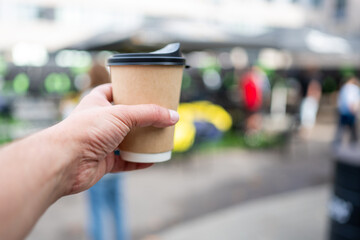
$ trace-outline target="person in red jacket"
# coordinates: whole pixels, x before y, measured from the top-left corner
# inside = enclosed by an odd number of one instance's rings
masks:
[[[253,69],[243,75],[241,79],[241,85],[240,85],[243,98],[244,105],[247,111],[254,112],[256,112],[261,108],[262,104],[262,81],[258,73]]]
[[[259,113],[263,105],[263,93],[266,86],[267,78],[265,74],[257,67],[253,67],[247,72],[241,76],[239,83],[239,92],[245,109],[248,115],[246,122],[246,130],[249,131],[255,130],[259,130],[261,126],[261,114]]]

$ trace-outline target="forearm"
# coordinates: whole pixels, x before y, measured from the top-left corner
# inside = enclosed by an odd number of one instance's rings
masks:
[[[138,105],[134,106],[112,105],[112,92],[111,85],[107,84],[96,88],[82,100],[72,115],[60,123],[41,132],[19,141],[13,143],[0,149],[0,239],[23,239],[41,215],[54,202],[62,196],[83,191],[91,187],[105,174],[109,172],[129,171],[146,168],[152,165],[151,163],[140,163],[126,162],[119,156],[114,154],[114,151],[124,138],[131,128],[140,127],[166,127],[174,125],[178,120],[179,116],[176,112],[154,105]]]
[[[66,165],[66,150],[61,148],[61,143],[56,135],[56,131],[57,125],[36,134],[8,145],[0,149],[0,223],[0,239],[23,239],[46,209],[62,195],[64,190],[59,184],[62,180],[63,172]]]

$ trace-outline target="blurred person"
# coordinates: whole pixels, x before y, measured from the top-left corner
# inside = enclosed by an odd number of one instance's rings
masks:
[[[162,128],[174,125],[180,117],[177,112],[155,105],[136,105],[132,106],[120,105],[112,105],[112,88],[110,83],[95,88],[86,96],[82,100],[70,116],[59,123],[42,131],[4,146],[0,150],[0,239],[24,239],[47,208],[63,196],[78,193],[90,188],[106,174],[111,173],[141,169],[151,167],[152,163],[136,163],[123,161],[120,156],[114,152],[127,134],[135,127],[153,126]]]
[[[241,99],[244,104],[245,109],[247,112],[246,127],[246,131],[256,131],[260,130],[262,122],[262,116],[260,112],[262,110],[264,95],[268,92],[265,90],[270,89],[268,80],[264,72],[257,66],[253,66],[251,69],[241,76],[239,82],[239,86],[238,84],[240,94],[242,99]]]
[[[353,146],[357,143],[358,137],[356,123],[357,125],[357,117],[356,117],[359,107],[360,94],[359,83],[358,78],[352,77],[344,84],[340,90],[337,103],[338,111],[338,125],[335,137],[334,144],[336,146],[342,145],[341,144],[345,128],[348,128],[350,135],[350,142]]]
[[[299,113],[299,109],[302,96],[301,95],[301,86],[299,82],[296,79],[292,78],[288,78],[286,81],[288,86],[287,97],[286,95],[287,102],[286,111],[292,115],[296,115]]]
[[[88,223],[88,233],[91,239],[96,240],[106,240],[110,239],[123,240],[129,239],[129,233],[126,226],[125,207],[123,187],[123,178],[122,174],[112,174],[104,176],[104,177],[87,191],[88,195],[89,214]],[[88,73],[90,78],[90,86],[82,93],[82,97],[86,96],[92,89],[99,85],[106,83],[110,83],[110,78],[109,73],[103,63],[106,61],[102,58],[95,58],[94,62]]]
[[[302,101],[301,103],[300,110],[300,128],[301,132],[300,133],[303,137],[307,137],[307,136],[315,125],[318,111],[319,107],[319,103],[321,98],[322,92],[322,88],[320,82],[316,79],[314,78],[309,82],[307,90],[306,95]]]
[[[88,223],[88,230],[90,238],[95,240],[106,239],[113,239],[120,240],[129,239],[129,234],[126,222],[125,200],[123,188],[123,176],[119,174],[110,174],[105,176],[92,187],[88,191],[89,216]],[[117,150],[114,154],[120,154]]]

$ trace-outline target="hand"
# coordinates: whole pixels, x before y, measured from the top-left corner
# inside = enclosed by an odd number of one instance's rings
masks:
[[[64,191],[64,195],[76,193],[88,189],[107,173],[111,172],[128,171],[146,168],[152,165],[152,163],[140,163],[126,162],[118,155],[114,154],[114,151],[133,127],[144,127],[148,126],[161,127],[165,127],[173,125],[178,121],[179,117],[175,111],[166,109],[155,105],[136,105],[132,106],[120,105],[112,105],[112,91],[111,84],[106,84],[93,89],[79,104],[71,115],[57,126],[62,144],[66,144],[65,150],[70,149],[70,157],[66,170],[63,174],[61,186],[67,186]]]
[[[41,215],[53,203],[64,195],[75,193],[88,189],[93,185],[106,173],[113,172],[134,170],[148,167],[152,164],[142,164],[126,162],[114,154],[114,151],[132,127],[143,127],[147,126],[166,127],[175,124],[178,119],[178,113],[155,105],[139,105],[133,106],[111,105],[112,97],[111,85],[107,84],[94,89],[90,94],[83,99],[73,113],[66,119],[58,124],[30,136],[7,145],[0,148],[0,223],[0,239],[24,239]]]

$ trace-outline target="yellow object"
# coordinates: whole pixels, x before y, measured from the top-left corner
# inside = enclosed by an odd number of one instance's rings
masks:
[[[186,151],[191,148],[194,143],[196,131],[195,127],[191,122],[183,121],[179,121],[176,126],[175,128],[174,143],[174,149],[172,149],[176,152],[182,152]]]
[[[208,101],[196,101],[198,102],[186,103],[181,103],[178,108],[178,112],[181,118],[175,128],[174,149],[175,152],[182,152],[186,151],[191,148],[195,141],[196,129],[194,125],[194,121],[203,121],[208,122],[212,124],[219,130],[223,132],[227,131],[231,128],[232,124],[232,119],[229,113],[225,109],[218,105],[213,104]]]

